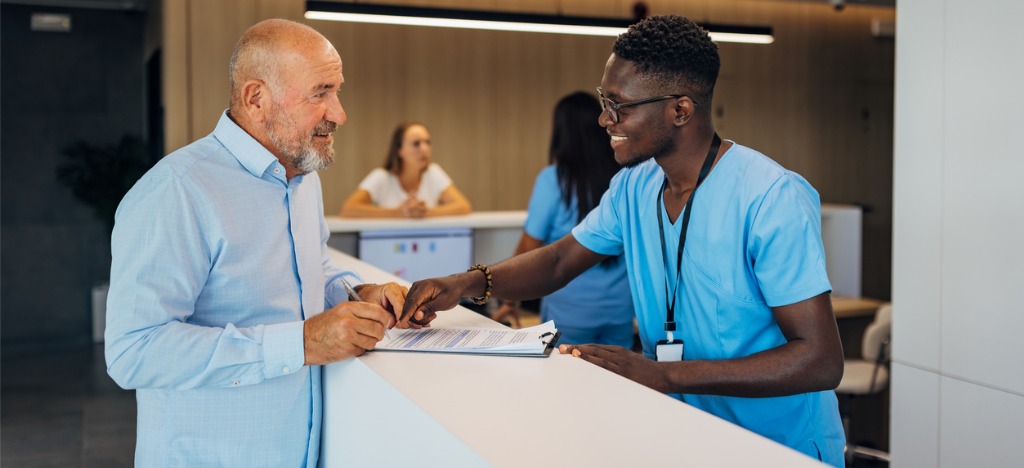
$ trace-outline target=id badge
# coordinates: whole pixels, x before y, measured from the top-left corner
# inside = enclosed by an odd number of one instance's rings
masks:
[[[656,360],[659,362],[675,362],[683,360],[684,350],[684,341],[677,339],[672,340],[660,340],[656,342]]]

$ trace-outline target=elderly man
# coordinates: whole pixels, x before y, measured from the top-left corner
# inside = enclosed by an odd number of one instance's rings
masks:
[[[342,283],[347,274],[329,262],[320,182],[316,172],[333,162],[332,132],[347,119],[337,94],[343,82],[342,61],[331,43],[310,27],[284,20],[267,20],[248,29],[236,45],[230,62],[231,104],[211,134],[165,157],[137,183],[120,204],[112,239],[112,264],[106,335],[106,357],[109,373],[121,387],[138,389],[138,434],[135,463],[139,466],[316,466],[319,451],[322,401],[319,365],[357,356],[374,347],[403,305],[405,289],[395,284],[355,286],[364,303],[350,301]]]

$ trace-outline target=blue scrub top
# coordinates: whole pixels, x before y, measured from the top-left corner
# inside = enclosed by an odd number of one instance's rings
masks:
[[[733,143],[695,194],[683,259],[680,284],[676,290],[676,337],[685,340],[685,360],[719,360],[745,357],[786,343],[770,308],[799,302],[831,290],[826,271],[820,224],[820,202],[817,192],[799,175],[788,171],[758,151]],[[665,175],[653,160],[620,171],[597,207],[571,232],[582,245],[598,254],[625,255],[645,355],[653,359],[655,342],[666,338],[666,277],[675,278],[678,241],[682,215],[670,224],[664,209],[656,203]],[[834,391],[825,391],[774,398],[745,398],[708,395],[677,395],[685,402],[830,464],[842,465],[844,438]],[[662,216],[669,265],[663,261],[657,216]]]
[[[612,325],[631,324],[634,317],[632,296],[626,280],[626,265],[621,260],[608,267],[599,264],[587,270],[561,289],[545,297],[541,304],[542,321],[553,320],[561,327],[592,329]],[[564,203],[558,182],[556,166],[552,165],[545,168],[538,174],[530,200],[524,230],[529,236],[549,244],[569,234],[577,223],[578,207],[576,197],[572,197],[568,206]]]

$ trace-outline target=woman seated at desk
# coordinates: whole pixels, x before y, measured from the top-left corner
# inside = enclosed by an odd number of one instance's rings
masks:
[[[464,195],[457,189],[448,175],[435,163],[431,163],[431,142],[429,132],[423,124],[409,122],[398,125],[393,134],[384,167],[375,169],[363,179],[356,191],[344,202],[341,211],[342,217],[398,217],[421,218],[429,216],[458,215],[471,213],[471,205]]]

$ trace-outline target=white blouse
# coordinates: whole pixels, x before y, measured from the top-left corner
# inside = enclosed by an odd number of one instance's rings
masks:
[[[372,202],[376,205],[383,208],[397,208],[410,196],[401,186],[398,176],[382,168],[376,168],[367,175],[358,187],[369,192]],[[437,163],[431,163],[422,175],[418,191],[413,195],[425,203],[428,208],[433,208],[437,206],[441,195],[452,184],[452,180]]]

